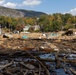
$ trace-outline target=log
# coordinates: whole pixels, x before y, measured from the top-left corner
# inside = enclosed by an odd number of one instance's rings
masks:
[[[55,53],[55,58],[56,68],[60,68],[60,61],[58,56],[58,52],[56,55]]]
[[[73,60],[67,59],[61,59],[62,62],[65,62],[63,61],[71,63],[72,62],[76,62],[76,60],[72,59]]]
[[[2,73],[5,75],[13,75],[13,73],[12,73],[7,70],[6,71]]]
[[[19,63],[25,67],[26,67],[26,69],[30,70],[30,68],[28,67],[22,62]]]
[[[70,68],[70,71],[75,75],[76,75],[76,71],[72,68]]]
[[[41,75],[41,65],[39,63],[39,75]]]
[[[28,72],[28,70],[26,70],[26,72],[22,75],[26,75]]]
[[[28,70],[23,74],[26,75],[36,75],[34,71],[35,70]]]
[[[69,67],[66,67],[66,65],[63,67],[65,72],[66,73],[70,75],[72,75],[71,71],[70,71]]]
[[[3,66],[0,66],[1,67],[0,70],[2,70],[7,67],[12,65],[14,63],[12,62],[9,63]]]
[[[43,65],[41,61],[40,61],[35,57],[33,55],[26,51],[26,53],[30,55],[32,57],[37,60],[40,65],[45,69],[47,75],[50,75],[50,73],[48,69]]]
[[[64,66],[64,70],[66,74],[67,72],[67,70]]]

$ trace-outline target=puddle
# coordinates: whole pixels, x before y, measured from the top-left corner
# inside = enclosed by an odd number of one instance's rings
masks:
[[[45,54],[38,56],[41,58],[50,59],[54,59],[55,61],[55,55],[53,54]]]

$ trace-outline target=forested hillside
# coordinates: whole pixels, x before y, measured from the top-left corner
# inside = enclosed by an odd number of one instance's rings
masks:
[[[45,15],[45,13],[41,12],[34,11],[28,10],[17,9],[13,9],[0,6],[0,16],[5,16],[18,18],[16,17],[40,17],[41,15]]]

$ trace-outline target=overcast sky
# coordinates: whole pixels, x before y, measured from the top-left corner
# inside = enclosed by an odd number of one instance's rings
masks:
[[[0,0],[0,6],[9,7],[9,8],[22,9],[32,10],[44,12],[49,14],[58,13],[71,13],[72,15],[76,15],[76,0]]]

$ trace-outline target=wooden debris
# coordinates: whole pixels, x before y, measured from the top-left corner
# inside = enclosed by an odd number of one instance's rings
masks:
[[[0,66],[1,67],[0,70],[1,70],[7,67],[12,65],[14,63],[12,62],[9,63],[3,66]]]
[[[32,57],[37,60],[40,65],[45,69],[47,75],[50,75],[50,73],[48,69],[43,65],[41,61],[40,61],[35,57],[33,55],[26,51],[26,53],[30,55]]]
[[[70,68],[71,72],[75,75],[76,75],[76,71],[72,68]]]
[[[49,74],[53,75],[52,74],[53,71],[58,69],[63,68],[65,72],[66,72],[70,75],[74,74],[75,75],[76,73],[75,69],[71,68],[76,66],[73,65],[71,64],[75,64],[76,65],[75,62],[76,64],[76,59],[69,59],[69,55],[73,53],[76,54],[76,41],[72,40],[61,40],[61,38],[59,42],[57,39],[31,39],[27,40],[29,39],[25,40],[21,39],[8,39],[6,40],[5,41],[1,43],[0,50],[0,62],[4,60],[8,60],[9,61],[5,64],[7,65],[0,66],[0,72],[1,72],[0,74],[7,75],[17,75],[15,74],[22,75],[30,75],[28,74],[33,75],[51,75]],[[48,58],[50,57],[46,58],[40,58],[39,55],[47,54],[48,53],[54,55],[55,58],[54,59]],[[54,63],[53,68],[55,69],[53,70],[51,65],[47,65],[46,62],[53,63]],[[11,61],[9,64],[10,59],[13,60],[14,62]],[[58,50],[59,51],[54,51],[54,49]],[[15,41],[14,43],[13,45],[13,41]],[[5,48],[8,47],[7,49]],[[39,48],[42,47],[44,48]],[[70,64],[70,68],[69,66]],[[28,59],[30,60],[27,60]]]

